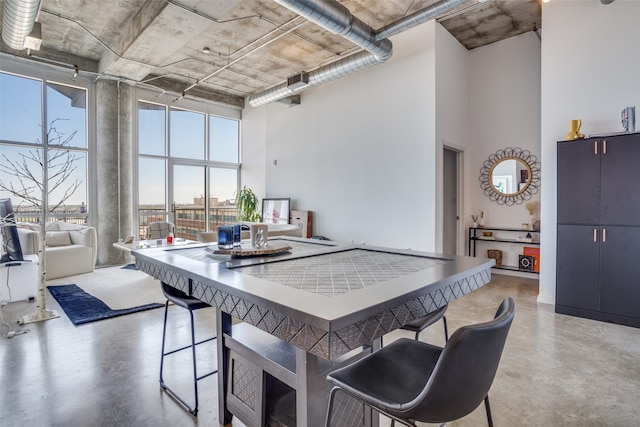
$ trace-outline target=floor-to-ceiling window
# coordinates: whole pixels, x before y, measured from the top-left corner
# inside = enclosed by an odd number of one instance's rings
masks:
[[[137,189],[139,238],[145,238],[149,222],[169,220],[175,224],[177,237],[195,239],[199,232],[215,229],[217,225],[236,222],[235,193],[239,184],[240,154],[240,138],[239,111],[193,102],[181,102],[179,106],[168,98],[161,102],[149,95],[144,97],[139,97],[137,106],[138,126]]]
[[[90,212],[88,167],[89,157],[88,130],[88,88],[51,79],[1,71],[0,76],[0,198],[10,198],[18,221],[39,222],[43,198],[43,188],[46,188],[48,221],[63,221],[86,223]]]

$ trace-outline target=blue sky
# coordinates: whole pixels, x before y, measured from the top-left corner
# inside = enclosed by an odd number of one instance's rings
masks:
[[[42,81],[0,73],[0,140],[27,143],[40,143],[44,140],[42,112]],[[47,105],[46,111],[47,129],[53,126],[57,132],[50,132],[49,143],[60,143],[76,132],[68,144],[69,147],[86,148],[86,90],[53,84],[49,84],[46,89]],[[82,202],[86,202],[86,190],[87,176],[85,151],[74,152],[79,159],[72,163],[76,168],[69,178],[69,182],[79,181],[81,185],[67,202],[68,205],[78,205]],[[27,149],[2,145],[0,149],[0,153],[16,163],[21,161],[20,153],[36,153],[36,147]],[[49,196],[50,204],[61,200],[63,193],[69,185],[63,185]],[[33,161],[27,161],[28,168],[36,176],[42,176],[39,164]],[[18,179],[7,174],[3,174],[2,179],[18,185]],[[71,99],[61,91],[71,95],[80,106],[72,105]],[[52,164],[50,173],[61,170]],[[9,196],[6,192],[2,192],[3,197]],[[56,137],[60,133],[60,140]],[[3,157],[1,162],[6,163]]]
[[[139,122],[139,153],[166,158],[165,135],[168,131],[171,144],[171,156],[181,158],[186,161],[173,160],[178,163],[184,163],[190,160],[205,161],[206,124],[207,114],[171,108],[169,114],[170,127],[166,122],[166,106],[142,102],[138,110]],[[42,81],[0,73],[0,140],[33,143],[42,141]],[[87,148],[86,89],[48,83],[46,92],[47,108],[45,113],[50,126],[52,120],[58,119],[54,126],[64,139],[76,131],[69,147]],[[239,121],[209,116],[209,140],[213,141],[209,148],[211,160],[233,164],[238,162]],[[161,158],[140,158],[139,163],[139,191],[141,204],[163,204],[165,200],[166,162]],[[194,198],[204,194],[204,166],[177,164],[173,166],[175,202],[180,203],[192,203]],[[210,179],[211,196],[222,200],[233,199],[237,184],[237,172],[233,169],[216,168],[211,170]],[[87,187],[86,152],[78,151],[81,159],[73,164],[78,167],[70,179],[81,181],[81,186],[66,204],[77,205],[86,201]],[[0,153],[15,161],[19,159],[17,148],[0,144]],[[49,201],[59,200],[61,196],[53,194]],[[4,174],[2,180],[17,180]],[[33,163],[34,172],[40,167]]]

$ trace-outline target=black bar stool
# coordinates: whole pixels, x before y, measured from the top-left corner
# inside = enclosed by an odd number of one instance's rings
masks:
[[[443,348],[415,340],[400,338],[389,345],[327,375],[327,380],[334,386],[330,393],[325,426],[329,427],[334,416],[340,425],[358,425],[363,411],[333,411],[334,400],[337,392],[342,392],[379,413],[391,418],[393,427],[396,421],[410,427],[416,427],[416,422],[433,423],[446,423],[464,417],[473,411],[484,401],[489,426],[493,426],[488,394],[498,368],[509,330],[515,314],[515,304],[512,298],[506,298],[499,307],[493,320],[472,325],[464,326],[455,331]],[[357,420],[353,419],[352,414],[347,412],[354,412]]]
[[[445,341],[448,341],[448,331],[447,322],[445,314],[449,305],[445,305],[435,311],[428,314],[422,317],[416,319],[400,328],[400,329],[415,332],[415,340],[419,340],[419,335],[422,331],[436,322],[441,318],[443,319],[445,337]]]
[[[162,290],[167,300],[165,306],[162,345],[162,351],[160,367],[160,382],[161,388],[165,391],[193,415],[197,417],[198,407],[198,381],[217,373],[217,369],[199,377],[197,373],[196,354],[196,346],[200,344],[214,340],[216,337],[209,338],[195,343],[194,320],[193,311],[203,308],[210,307],[210,305],[198,299],[191,297],[179,290],[162,282]],[[178,396],[163,380],[164,357],[190,348],[192,353],[195,405],[192,407],[183,399]],[[169,302],[170,302],[189,311],[191,326],[191,344],[171,351],[165,352],[165,343]]]
[[[426,315],[416,319],[400,328],[401,330],[405,330],[415,332],[415,340],[419,340],[419,335],[422,331],[436,322],[442,318],[444,323],[445,342],[448,341],[448,331],[447,322],[445,314],[449,305],[444,305],[444,306]],[[383,346],[382,336],[381,338],[381,346]]]

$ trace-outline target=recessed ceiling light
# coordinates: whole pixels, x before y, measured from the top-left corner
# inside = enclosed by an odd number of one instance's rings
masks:
[[[202,53],[209,54],[211,53],[210,48],[208,47],[203,47],[202,49]]]

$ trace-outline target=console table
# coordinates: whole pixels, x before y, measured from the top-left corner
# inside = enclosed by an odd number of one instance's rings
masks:
[[[132,251],[140,270],[217,308],[219,422],[225,425],[235,416],[248,426],[261,426],[274,417],[283,425],[312,426],[324,425],[329,386],[325,378],[328,373],[378,348],[381,336],[478,288],[489,282],[494,260],[355,245],[343,245],[310,239],[282,238],[292,245],[292,252],[283,255],[242,259],[208,253],[204,247],[170,248],[152,248]],[[377,417],[356,404],[351,412],[355,419],[343,421],[339,425],[377,425]],[[243,322],[232,326],[232,316]]]
[[[506,243],[530,246],[540,246],[539,237],[540,230],[531,230],[519,228],[481,227],[469,227],[468,242],[468,255],[476,257],[476,246],[478,242],[495,242]],[[519,266],[501,265],[492,268],[536,274],[540,273],[537,271],[533,271],[520,269]],[[537,240],[533,239],[529,240],[522,240],[517,238],[514,233],[524,234],[526,236],[527,233],[537,237]],[[486,231],[495,232],[499,233],[499,236],[485,237],[482,233]]]

